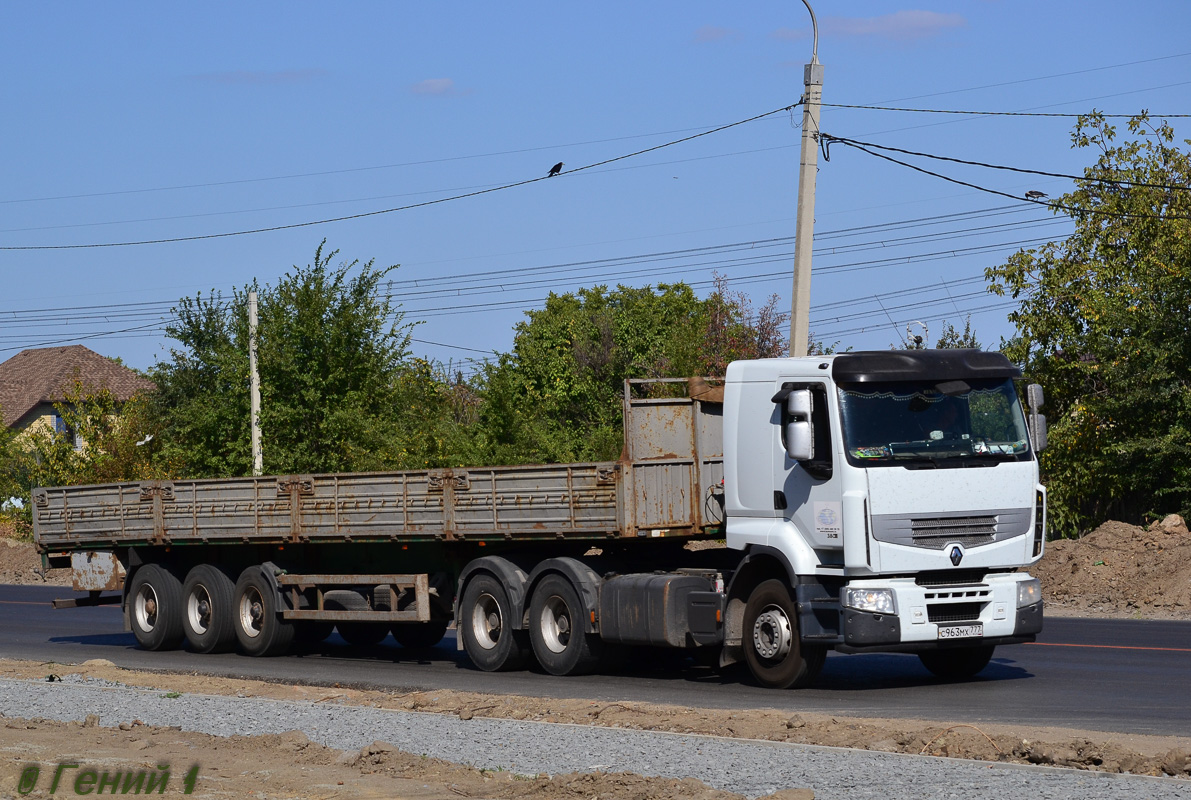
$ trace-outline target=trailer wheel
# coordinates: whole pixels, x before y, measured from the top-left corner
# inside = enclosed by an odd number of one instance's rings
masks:
[[[176,649],[182,642],[184,635],[182,616],[182,587],[178,577],[157,564],[147,564],[136,570],[130,583],[127,599],[132,630],[139,645],[146,650],[155,651]]]
[[[295,628],[293,623],[282,618],[275,590],[262,573],[259,565],[244,569],[239,577],[234,590],[235,631],[241,650],[248,656],[276,656],[286,652],[294,640]]]
[[[388,627],[379,623],[353,622],[340,622],[335,626],[339,634],[349,645],[360,647],[368,647],[377,645],[389,635]]]
[[[295,622],[295,642],[305,646],[313,646],[321,643],[329,637],[335,628],[334,623],[317,620],[302,620]]]
[[[182,621],[184,632],[192,650],[199,653],[225,652],[233,648],[236,641],[233,601],[235,585],[227,575],[213,565],[201,564],[191,569],[182,586]]]
[[[976,647],[950,648],[922,652],[918,654],[923,665],[936,676],[945,679],[963,679],[973,677],[984,669],[990,661],[995,648],[991,646]]]
[[[799,635],[797,609],[784,582],[775,578],[760,583],[751,593],[745,607],[743,623],[743,639],[745,659],[755,680],[764,687],[777,689],[800,688],[808,685],[818,676],[826,657],[826,649],[819,647],[806,647],[801,644]]]
[[[573,585],[563,575],[551,574],[543,578],[534,590],[530,606],[530,636],[535,656],[546,671],[555,675],[583,674],[593,671],[599,664],[604,651],[603,643],[598,634],[586,632],[584,622],[585,610]]]
[[[528,662],[531,653],[527,635],[513,628],[513,611],[506,590],[499,580],[487,573],[479,573],[469,580],[462,595],[458,625],[464,648],[472,662],[480,669],[486,671],[503,671],[523,668]]]
[[[447,620],[432,620],[425,623],[396,623],[392,625],[391,630],[394,637],[401,646],[408,649],[427,649],[435,646],[444,638],[448,625]]]

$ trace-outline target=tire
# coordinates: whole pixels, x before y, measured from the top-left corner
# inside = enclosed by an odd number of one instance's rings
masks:
[[[995,648],[991,646],[978,646],[974,647],[950,648],[927,651],[918,654],[923,665],[937,677],[950,680],[971,678],[980,672],[989,664]]]
[[[182,626],[191,650],[200,653],[213,653],[229,651],[235,647],[236,641],[233,597],[236,585],[225,573],[212,565],[202,564],[191,569],[182,586]]]
[[[389,629],[384,623],[351,622],[341,622],[336,625],[337,631],[347,644],[357,647],[367,647],[376,646],[389,635]]]
[[[589,633],[584,630],[585,610],[575,589],[564,576],[551,574],[543,578],[534,590],[530,606],[529,631],[534,654],[544,670],[555,675],[573,675],[590,673],[599,666],[604,651],[603,642],[596,633]]]
[[[182,584],[174,574],[157,564],[147,564],[136,570],[129,585],[127,599],[131,628],[140,647],[149,651],[170,650],[180,647],[184,637],[182,618]]]
[[[329,637],[335,628],[334,623],[317,620],[301,620],[295,622],[295,643],[307,646],[313,646],[321,643]]]
[[[262,572],[260,566],[251,566],[243,571],[236,583],[234,593],[234,623],[235,633],[241,650],[244,654],[256,657],[278,656],[285,653],[292,644],[295,634],[295,624],[282,618],[277,595],[271,583]]]
[[[474,665],[484,671],[503,671],[521,669],[527,665],[531,656],[529,638],[525,631],[513,629],[514,613],[505,588],[499,580],[485,572],[471,577],[464,589],[460,603],[460,613],[457,625],[466,652]]]
[[[825,648],[804,646],[800,641],[796,606],[785,583],[779,579],[763,581],[750,594],[744,612],[742,637],[745,660],[754,679],[762,686],[775,689],[802,688],[812,683],[822,669],[826,656]]]
[[[378,644],[389,635],[388,624],[352,621],[342,621],[334,624],[341,638],[348,644],[357,647],[370,647]],[[364,595],[355,590],[331,590],[324,595],[324,608],[328,610],[357,611],[371,611],[372,606]]]
[[[392,625],[391,632],[398,643],[403,647],[409,649],[427,649],[435,646],[443,639],[449,623],[445,620],[432,620],[425,623],[396,623]]]

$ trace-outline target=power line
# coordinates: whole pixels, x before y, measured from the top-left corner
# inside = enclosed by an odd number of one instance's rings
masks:
[[[221,181],[121,190],[40,197],[0,200],[0,205],[9,204],[103,197],[248,184],[374,171],[478,159],[583,146],[705,130],[711,126],[695,127],[551,145],[405,162],[253,178],[231,179]]]
[[[1152,63],[1191,56],[1191,52],[1175,54],[1127,62],[1117,64],[1083,69],[1048,75],[1001,82],[973,87],[931,93],[894,99],[886,102],[901,102],[980,90],[1008,86],[1072,76],[1143,64]]]
[[[108,247],[120,247],[183,242],[248,235],[307,227],[324,224],[370,217],[450,202],[539,182],[552,176],[541,176],[533,178],[443,198],[397,207],[326,219],[246,230],[209,234],[148,240],[59,245],[0,246],[0,250],[9,251],[82,249]],[[770,116],[788,111],[799,104],[796,103],[672,141],[564,171],[559,175],[569,175],[624,160],[720,132]]]
[[[409,288],[419,289],[431,284],[439,286],[462,283],[472,286],[477,278],[526,275],[542,272],[558,273],[576,267],[607,267],[637,263],[649,263],[676,257],[721,254],[744,250],[753,250],[791,243],[794,236],[752,240],[744,240],[698,247],[640,253],[630,255],[497,270],[483,270],[441,277],[413,278],[387,281],[385,285],[390,292],[400,293]],[[839,228],[816,232],[815,241],[831,242],[864,234],[938,226],[942,224],[1018,214],[1032,210],[1030,206],[1014,204]],[[31,320],[52,321],[59,319],[79,319],[109,315],[114,316],[137,311],[147,314],[167,311],[177,304],[179,300],[155,300],[134,302],[62,306],[33,309],[0,310],[0,321],[22,322]],[[826,246],[815,251],[821,255],[829,255],[839,250],[839,246]],[[950,234],[976,232],[982,228],[965,228],[944,232]],[[1026,225],[1050,219],[1026,220]],[[710,262],[712,266],[729,262]],[[859,245],[844,245],[853,249]],[[983,226],[988,229],[1001,226]]]
[[[1183,185],[1160,184],[1132,181],[1126,179],[1102,177],[1078,176],[989,163],[927,153],[839,137],[823,133],[821,138],[826,158],[831,144],[836,142],[856,147],[866,147],[936,160],[1005,171],[1080,181],[1088,181],[1135,187],[1172,190],[1191,191],[1191,187]]]
[[[835,140],[873,156],[948,182],[998,196],[1069,212],[1073,215],[1088,214],[1127,219],[1189,220],[1191,216],[1167,214],[1149,214],[1125,212],[1115,212],[1097,209],[1082,209],[1055,202],[1020,198],[1011,194],[940,174],[881,153],[870,151],[866,147],[841,139]],[[821,135],[827,139],[826,134]]]
[[[822,106],[849,109],[873,110],[941,114],[980,116],[1039,117],[1076,118],[1089,115],[1078,113],[1038,112],[1024,111],[985,111],[932,109],[832,103],[821,103]],[[1151,117],[1160,118],[1191,118],[1191,114],[1160,114],[1147,112]],[[1137,114],[1115,114],[1099,113],[1100,117],[1129,119],[1137,116]]]

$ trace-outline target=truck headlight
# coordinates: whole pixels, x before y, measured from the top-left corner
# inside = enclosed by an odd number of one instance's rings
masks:
[[[858,610],[891,615],[896,615],[896,607],[892,590],[885,589],[846,588],[845,592],[844,605]]]
[[[1041,600],[1041,594],[1040,581],[1037,579],[1029,579],[1031,580],[1022,581],[1017,584],[1017,607],[1020,608],[1035,604]]]

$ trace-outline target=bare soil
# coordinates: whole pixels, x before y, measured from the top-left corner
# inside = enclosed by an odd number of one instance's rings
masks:
[[[463,719],[489,717],[701,734],[1143,774],[1191,777],[1191,738],[1144,736],[1053,728],[879,719],[781,712],[771,709],[732,711],[655,704],[564,700],[448,691],[395,692],[304,686],[194,675],[144,673],[120,669],[103,660],[72,666],[0,660],[1,677],[43,680],[50,674],[78,673],[123,683],[186,693],[223,694],[360,705],[456,715]],[[167,761],[174,766],[175,784],[190,763],[204,764],[198,797],[233,796],[327,798],[483,796],[497,798],[597,797],[621,800],[650,797],[738,798],[695,781],[653,779],[625,773],[602,773],[530,778],[474,769],[402,753],[383,743],[345,754],[313,744],[298,732],[278,736],[221,738],[133,725],[126,731],[35,721],[5,720],[0,732],[0,797],[19,778],[20,767],[30,760],[48,764],[69,756],[114,770],[150,768]],[[1110,521],[1081,539],[1049,542],[1043,560],[1030,571],[1041,579],[1048,614],[1080,616],[1191,619],[1191,537],[1182,518],[1172,517],[1145,528]],[[40,558],[29,544],[0,537],[0,583],[41,583]],[[49,583],[70,584],[68,570],[51,570]]]
[[[37,584],[72,585],[70,569],[52,569],[44,578],[41,574],[42,563],[41,556],[37,554],[32,543],[22,541],[3,535],[6,531],[0,530],[0,583],[15,584]]]
[[[455,715],[464,720],[482,717],[592,725],[607,727],[698,734],[1004,762],[1039,764],[1138,774],[1191,777],[1191,737],[1151,736],[1017,725],[970,725],[962,720],[938,721],[868,718],[807,713],[793,714],[773,709],[727,710],[632,702],[601,702],[578,699],[553,699],[440,690],[401,692],[287,684],[201,675],[153,673],[120,669],[107,660],[98,659],[70,667],[59,664],[0,660],[0,677],[40,680],[74,674],[170,692],[246,696],[284,700],[353,705]],[[632,796],[609,794],[613,798]]]
[[[460,797],[538,800],[597,797],[612,800],[742,800],[743,795],[715,789],[696,779],[651,778],[629,773],[604,772],[530,776],[475,768],[402,752],[380,741],[357,751],[339,751],[312,742],[299,730],[276,735],[219,737],[176,729],[146,726],[133,720],[114,729],[98,727],[95,717],[81,723],[0,718],[0,796],[45,797],[78,794],[73,781],[92,769],[97,776],[79,788],[114,793],[110,780],[123,784],[123,776],[142,772],[159,776],[161,764],[170,767],[167,794],[185,794],[184,777],[195,765],[193,798],[290,798],[304,800],[407,798],[411,800],[456,800]],[[811,790],[796,790],[769,796],[776,800],[814,800]],[[32,792],[24,792],[21,781],[35,765],[38,771]],[[77,768],[63,770],[61,782],[51,796],[57,764],[78,764]],[[99,789],[100,775],[107,785]]]
[[[1191,535],[1181,517],[1173,515],[1146,528],[1110,521],[1080,539],[1048,542],[1042,561],[1029,571],[1041,580],[1047,614],[1083,616],[1164,619],[1191,619]]]

